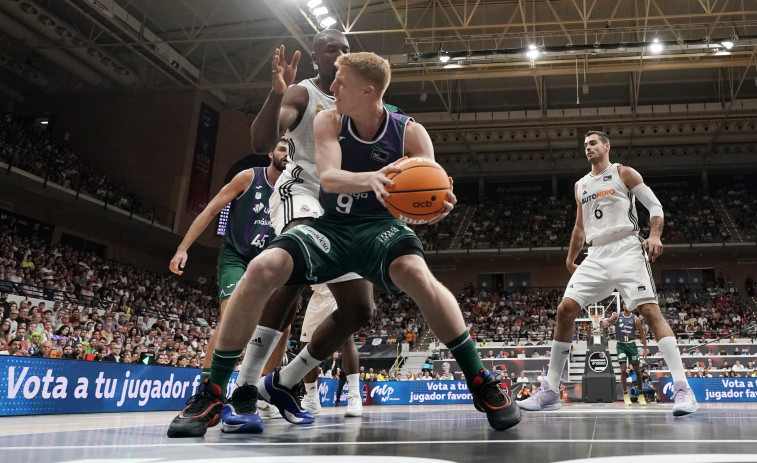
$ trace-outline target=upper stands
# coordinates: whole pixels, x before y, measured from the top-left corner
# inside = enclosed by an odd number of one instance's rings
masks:
[[[173,214],[169,214],[144,200],[126,186],[110,176],[98,171],[78,156],[75,150],[65,141],[58,143],[52,141],[48,132],[14,120],[8,117],[0,119],[0,162],[4,163],[28,172],[45,180],[70,189],[77,193],[85,193],[106,203],[147,219],[163,221],[163,225],[172,226]]]

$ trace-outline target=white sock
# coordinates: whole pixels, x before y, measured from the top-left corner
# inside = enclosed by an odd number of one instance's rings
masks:
[[[316,382],[308,383],[304,383],[305,387],[306,395],[309,396],[313,397],[317,397],[317,380]]]
[[[248,344],[236,382],[238,386],[257,383],[261,376],[264,367],[267,361],[277,344],[283,333],[272,328],[261,326],[257,326]]]
[[[550,389],[556,392],[559,392],[559,384],[562,373],[570,354],[571,343],[562,342],[554,340],[551,346],[551,354],[548,368],[547,381]]]
[[[323,361],[323,359],[319,360],[312,357],[309,352],[309,346],[307,346],[299,353],[300,354],[279,372],[279,385],[283,386],[290,389],[295,385],[309,372]]]
[[[663,355],[663,357],[670,370],[673,381],[687,381],[680,354],[675,337],[671,336],[667,336],[658,341],[658,346]]]
[[[360,397],[359,373],[352,374],[348,375],[347,374],[348,392],[350,397],[353,397],[353,394],[355,394],[354,397]]]

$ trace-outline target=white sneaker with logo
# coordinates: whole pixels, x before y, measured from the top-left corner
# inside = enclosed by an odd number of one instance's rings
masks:
[[[524,400],[516,402],[519,407],[523,410],[530,411],[539,411],[556,410],[561,408],[561,402],[559,393],[550,389],[546,379],[543,379],[540,386],[532,396]]]
[[[686,381],[676,381],[673,385],[673,389],[674,393],[673,397],[674,401],[673,412],[673,416],[684,416],[695,412],[700,408],[693,392]]]
[[[268,419],[282,418],[282,417],[277,408],[272,406],[266,402],[262,400],[258,400],[257,404],[257,408],[258,414],[261,418],[270,418]]]
[[[363,407],[362,400],[359,394],[349,394],[348,399],[348,403],[347,407],[345,411],[345,417],[358,417],[362,416],[363,411]]]
[[[321,406],[319,396],[316,389],[313,394],[306,394],[303,398],[301,404],[303,409],[309,411],[314,415],[321,413]]]

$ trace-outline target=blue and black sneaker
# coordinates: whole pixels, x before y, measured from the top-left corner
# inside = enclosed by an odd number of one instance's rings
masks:
[[[260,398],[277,408],[286,421],[295,424],[309,424],[314,422],[314,416],[308,411],[302,409],[298,399],[292,390],[278,384],[279,380],[279,372],[278,370],[265,376],[263,380],[263,387],[258,390]]]
[[[485,370],[480,370],[479,374],[472,378],[469,388],[473,396],[474,404],[476,409],[487,414],[487,418],[491,427],[497,430],[504,430],[512,427],[516,425],[521,421],[522,417],[521,411],[517,404],[513,401],[494,374]]]
[[[257,414],[257,388],[252,385],[245,384],[236,388],[224,406],[221,413],[221,431],[225,433],[261,433],[264,429],[262,418]]]

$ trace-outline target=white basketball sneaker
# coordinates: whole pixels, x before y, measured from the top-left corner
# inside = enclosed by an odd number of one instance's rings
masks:
[[[686,381],[676,381],[673,386],[674,396],[673,395],[674,400],[673,413],[674,416],[684,416],[695,412],[700,408],[693,392]]]
[[[262,400],[257,400],[257,407],[258,415],[262,418],[270,418],[268,419],[282,418],[282,417],[277,408],[272,406],[266,402]]]
[[[348,396],[348,403],[347,407],[345,411],[345,417],[358,417],[362,416],[363,411],[363,407],[362,400],[359,394],[350,393]]]
[[[516,402],[519,407],[523,410],[532,411],[539,411],[556,410],[561,408],[561,402],[559,393],[550,389],[546,379],[543,379],[540,386],[532,396],[524,400]]]
[[[301,405],[303,409],[309,411],[314,415],[321,413],[321,405],[317,390],[314,390],[312,394],[306,394],[301,401]]]

